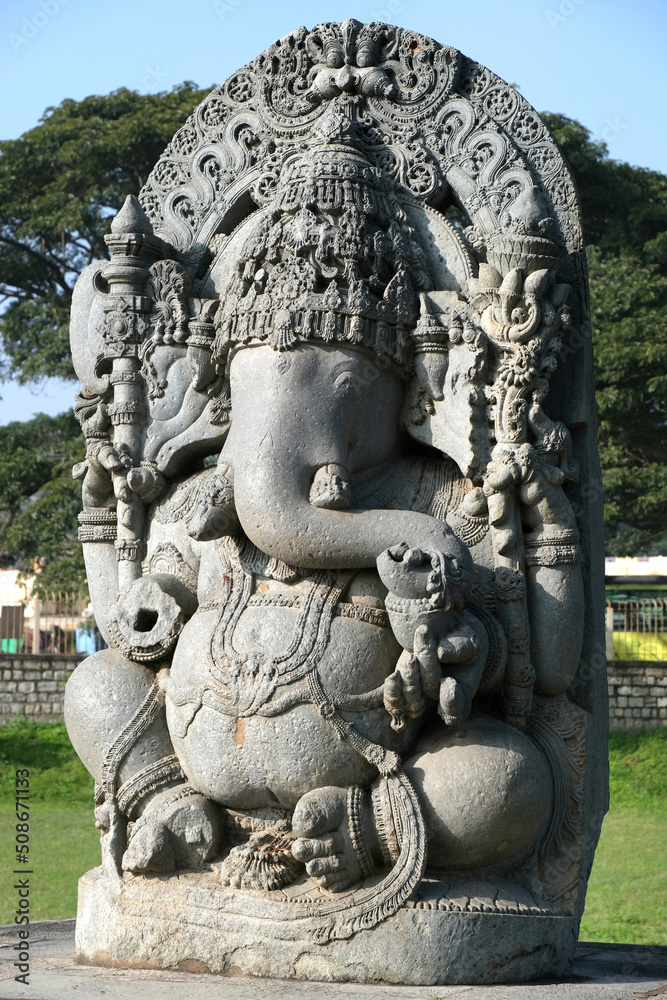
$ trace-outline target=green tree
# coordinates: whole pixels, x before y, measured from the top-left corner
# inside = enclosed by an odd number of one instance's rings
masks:
[[[667,175],[609,159],[606,144],[592,141],[591,133],[579,123],[561,115],[544,115],[571,166],[580,192],[590,272],[591,306],[601,453],[605,499],[605,525],[607,553],[614,555],[656,554],[665,548],[667,485],[667,217]]]
[[[138,194],[157,158],[188,115],[206,94],[187,81],[168,92],[144,95],[124,88],[105,96],[91,96],[81,101],[65,100],[60,106],[47,109],[39,125],[15,140],[0,141],[0,307],[5,306],[0,318],[0,330],[6,374],[24,383],[48,376],[74,377],[69,349],[68,322],[72,289],[79,273],[89,262],[109,256],[103,236],[128,193]]]
[[[71,413],[50,417],[42,414],[27,422],[13,422],[0,428],[0,567],[20,569],[25,577],[31,575],[36,568],[40,569],[38,580],[40,591],[57,590],[81,591],[84,587],[85,573],[80,545],[77,539],[77,514],[81,507],[80,484],[72,479],[71,469],[74,462],[81,461],[85,454],[85,446],[78,423]]]
[[[72,290],[79,272],[93,260],[109,257],[104,235],[128,193],[138,193],[164,147],[207,92],[187,82],[165,93],[143,95],[127,89],[78,101],[68,100],[46,111],[39,125],[15,140],[0,141],[0,334],[3,374],[26,384],[52,375],[75,379],[70,356],[68,324]],[[42,567],[38,579],[41,590],[75,590],[85,588],[85,572],[80,545],[76,539],[76,515],[80,507],[80,484],[72,480],[71,464],[82,459],[85,449],[78,424],[70,414],[52,418],[42,415],[33,420],[0,428],[0,565],[31,573],[36,562]]]

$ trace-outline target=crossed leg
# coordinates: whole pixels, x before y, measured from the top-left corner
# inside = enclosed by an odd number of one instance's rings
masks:
[[[429,868],[446,870],[475,870],[508,863],[529,851],[548,817],[552,800],[551,780],[547,765],[533,743],[523,734],[494,718],[480,714],[471,716],[463,725],[454,728],[435,723],[425,730],[404,767],[420,801],[427,834]],[[293,829],[298,838],[292,848],[295,857],[305,863],[307,872],[332,892],[343,891],[360,879],[362,872],[349,830],[346,789],[329,787],[308,792],[295,807]],[[382,851],[369,794],[362,814],[366,841],[376,865],[386,864],[386,852]]]

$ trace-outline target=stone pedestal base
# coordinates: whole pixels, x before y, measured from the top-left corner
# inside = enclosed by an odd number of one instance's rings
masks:
[[[569,975],[576,942],[576,927],[573,917],[551,914],[526,900],[513,902],[518,912],[501,912],[498,906],[511,904],[509,888],[502,886],[493,909],[492,892],[480,904],[479,897],[457,896],[458,913],[452,906],[452,883],[426,880],[416,900],[379,924],[345,939],[319,944],[310,936],[303,937],[302,925],[290,919],[289,906],[313,900],[311,884],[292,887],[290,900],[284,892],[256,893],[224,889],[208,874],[183,874],[177,877],[126,877],[123,881],[105,877],[97,868],[80,879],[76,943],[79,962],[129,968],[153,968],[339,982],[427,985],[509,983]],[[483,884],[498,893],[498,881]],[[487,906],[487,912],[475,912],[475,906]]]

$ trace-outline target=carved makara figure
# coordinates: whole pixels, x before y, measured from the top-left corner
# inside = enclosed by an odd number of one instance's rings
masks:
[[[129,197],[106,238],[113,257],[88,267],[77,283],[72,320],[73,361],[84,385],[75,405],[88,444],[79,521],[96,621],[109,646],[81,663],[67,685],[66,714],[71,740],[96,781],[96,819],[102,833],[103,867],[81,882],[79,951],[169,966],[193,958],[216,970],[230,963],[257,973],[422,982],[510,980],[566,970],[605,799],[599,756],[604,714],[595,676],[579,667],[590,660],[597,630],[589,554],[598,542],[594,506],[578,503],[578,478],[597,475],[590,439],[585,274],[576,201],[568,171],[545,127],[517,93],[460,53],[402,29],[349,22],[296,31],[214,91],[175,136],[138,199]],[[396,955],[394,939],[406,922],[431,921],[422,957]],[[158,907],[163,934],[144,926]]]

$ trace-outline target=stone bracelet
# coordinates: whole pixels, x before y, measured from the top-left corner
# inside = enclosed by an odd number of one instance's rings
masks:
[[[91,543],[114,542],[117,537],[117,514],[115,508],[86,508],[78,514],[78,537],[79,541]]]
[[[544,533],[534,536],[525,536],[525,560],[526,566],[554,566],[563,564],[576,565],[581,561],[581,550],[578,533],[575,529],[563,529],[552,533]]]
[[[124,782],[117,792],[118,808],[131,820],[136,819],[139,807],[150,794],[160,791],[175,782],[184,783],[186,778],[176,755],[170,755],[146,766]]]
[[[353,786],[348,789],[348,819],[350,840],[355,851],[357,861],[361,869],[362,877],[366,878],[375,872],[375,868],[367,842],[363,827],[363,811],[365,794],[363,790],[357,786]]]

